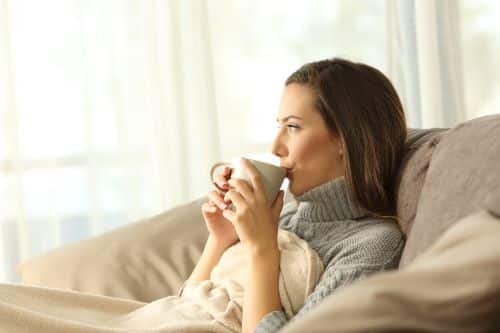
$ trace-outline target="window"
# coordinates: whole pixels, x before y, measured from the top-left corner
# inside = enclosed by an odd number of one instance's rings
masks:
[[[465,90],[465,101],[468,119],[474,118],[489,114],[498,113],[500,109],[500,63],[499,59],[500,49],[500,26],[499,22],[500,14],[500,2],[487,0],[461,0],[461,7],[462,31],[462,42]]]

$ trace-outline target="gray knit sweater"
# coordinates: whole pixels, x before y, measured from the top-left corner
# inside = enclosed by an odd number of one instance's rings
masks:
[[[287,318],[283,311],[274,311],[268,314],[260,321],[255,332],[260,333],[276,332],[284,326],[289,320],[294,320],[308,312],[326,297],[340,288],[348,285],[359,279],[380,271],[396,268],[404,245],[404,238],[400,230],[395,222],[369,217],[366,210],[356,204],[347,188],[344,177],[339,177],[312,189],[295,198],[296,202],[287,203],[282,211],[279,222],[280,228],[293,232],[306,241],[320,256],[326,269],[320,280],[300,311],[291,319]]]

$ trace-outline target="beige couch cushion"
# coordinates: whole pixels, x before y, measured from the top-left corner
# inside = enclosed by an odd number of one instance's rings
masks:
[[[446,230],[459,219],[481,208],[487,208],[495,205],[496,194],[500,186],[500,115],[492,115],[467,121],[447,131],[435,148],[420,195],[416,216],[407,237],[407,242],[401,258],[400,267],[404,267],[428,247]],[[496,206],[500,206],[500,202],[496,201]]]
[[[409,129],[405,145],[405,153],[398,173],[396,182],[397,214],[402,231],[407,235],[415,218],[421,190],[424,183],[429,164],[433,153],[442,136],[446,133],[447,129],[434,128],[432,129]]]
[[[323,332],[341,333],[380,332],[500,332],[500,245],[500,219],[486,211],[482,210],[465,218],[445,232],[430,248],[405,268],[400,270],[376,274],[338,291],[328,297],[313,311],[286,326],[282,333]]]
[[[67,245],[21,263],[18,268],[24,283],[32,285],[66,289],[149,302],[176,293],[179,287],[189,275],[199,258],[208,235],[201,213],[201,205],[207,198],[200,199],[174,208],[162,214],[133,223],[99,236]]]

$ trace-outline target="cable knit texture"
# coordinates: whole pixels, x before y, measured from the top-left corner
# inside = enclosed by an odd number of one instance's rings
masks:
[[[298,196],[284,207],[280,216],[280,228],[293,232],[306,241],[319,255],[325,267],[323,275],[312,293],[308,297],[302,309],[292,318],[288,318],[283,311],[274,311],[268,314],[260,321],[255,332],[260,333],[278,332],[289,320],[294,320],[306,313],[318,303],[338,289],[348,285],[373,273],[396,268],[404,245],[404,236],[395,222],[370,217],[367,211],[355,201],[348,188],[344,177],[339,177],[316,187]]]

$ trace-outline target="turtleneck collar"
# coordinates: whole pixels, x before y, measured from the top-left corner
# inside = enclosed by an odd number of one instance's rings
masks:
[[[309,221],[317,222],[321,222],[345,220],[353,220],[368,215],[368,211],[353,199],[352,193],[348,189],[344,176],[341,176],[327,182],[319,185],[307,191],[300,195],[294,197],[298,204],[297,217],[305,219]]]

